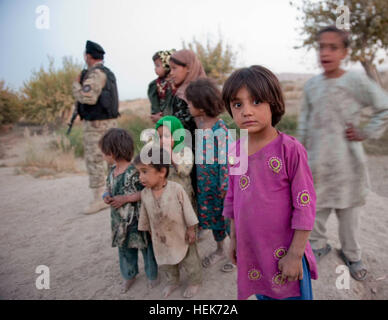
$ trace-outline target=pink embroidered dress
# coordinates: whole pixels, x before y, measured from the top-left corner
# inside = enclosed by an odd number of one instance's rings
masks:
[[[311,172],[307,160],[307,154],[303,146],[294,138],[280,132],[278,136],[266,146],[254,154],[248,157],[248,168],[246,173],[241,175],[229,175],[229,186],[224,205],[223,215],[228,218],[234,219],[236,230],[237,248],[238,288],[238,299],[246,299],[255,293],[277,299],[300,296],[300,288],[299,281],[281,283],[281,278],[277,263],[286,253],[292,241],[295,230],[312,230],[314,225],[316,199]],[[310,244],[307,243],[305,253],[312,279],[317,279],[317,271],[316,262]],[[236,151],[238,158],[241,140],[239,140],[229,148],[229,170],[231,165],[238,166],[233,159],[231,153]]]

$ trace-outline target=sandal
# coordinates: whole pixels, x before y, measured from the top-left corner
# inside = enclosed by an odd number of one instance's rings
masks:
[[[339,254],[342,259],[345,263],[349,269],[351,275],[354,279],[358,281],[362,281],[366,279],[367,274],[367,270],[364,265],[363,266],[362,260],[351,262],[353,261],[348,260],[342,250],[340,250]]]
[[[316,259],[317,263],[325,256],[331,251],[332,247],[328,244],[325,244],[327,245],[323,248],[319,249],[314,249],[312,250]]]
[[[219,255],[215,253],[213,253],[203,259],[202,262],[202,266],[205,268],[207,268],[221,260],[226,257],[223,255]]]
[[[236,267],[235,265],[230,262],[225,263],[222,267],[221,270],[221,271],[226,272],[232,272]]]

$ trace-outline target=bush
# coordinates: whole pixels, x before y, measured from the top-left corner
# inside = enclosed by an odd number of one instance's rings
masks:
[[[72,84],[74,80],[80,72],[82,66],[72,61],[71,57],[64,57],[62,63],[62,68],[57,70],[54,67],[54,59],[49,57],[49,66],[47,72],[42,66],[38,72],[34,71],[30,80],[24,84],[22,90],[25,100],[24,114],[26,119],[38,124],[53,124],[57,126],[64,123],[69,117],[72,111],[74,104],[74,99],[72,95]]]
[[[186,46],[186,42],[183,42],[183,49],[189,49],[194,51],[201,62],[205,72],[207,76],[213,79],[220,85],[224,83],[227,78],[235,68],[236,59],[237,53],[233,51],[232,47],[228,44],[224,44],[223,38],[220,34],[218,42],[213,44],[208,37],[206,45],[202,44],[194,38],[193,41]]]
[[[4,81],[0,81],[0,125],[12,124],[18,121],[21,115],[22,111],[23,105],[19,96],[19,95],[14,92],[6,86]]]

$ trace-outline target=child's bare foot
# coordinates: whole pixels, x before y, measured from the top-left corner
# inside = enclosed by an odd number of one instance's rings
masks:
[[[147,281],[147,285],[149,289],[152,289],[159,285],[160,281],[160,280],[159,276],[158,278],[153,280],[149,280]]]
[[[132,278],[134,279],[126,280],[124,283],[122,287],[121,292],[123,294],[127,292],[133,284],[135,282],[136,278]]]
[[[200,284],[193,285],[193,284],[187,287],[183,295],[183,297],[187,298],[191,298],[195,296],[198,291],[200,287]]]
[[[163,290],[163,297],[165,298],[169,297],[172,293],[174,291],[179,287],[179,284],[170,284],[172,285],[167,285]]]

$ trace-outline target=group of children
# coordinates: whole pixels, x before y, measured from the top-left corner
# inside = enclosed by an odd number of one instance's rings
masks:
[[[134,156],[133,140],[124,129],[110,129],[100,141],[100,147],[107,162],[112,164],[103,198],[111,208],[112,246],[118,246],[121,273],[125,280],[123,293],[129,289],[138,273],[138,249],[142,251],[148,284],[152,288],[159,284],[158,269],[166,271],[167,283],[162,296],[167,297],[179,286],[181,266],[187,271],[188,285],[182,296],[189,298],[197,294],[204,277],[204,270],[225,257],[224,240],[230,235],[229,262],[223,265],[222,270],[228,273],[237,265],[238,299],[245,299],[254,294],[259,300],[278,299],[313,299],[311,279],[318,279],[317,262],[330,251],[326,236],[325,223],[332,209],[336,211],[340,224],[339,233],[342,248],[340,254],[355,279],[364,280],[368,272],[361,259],[361,251],[357,238],[360,215],[368,186],[367,170],[361,140],[368,138],[379,138],[388,119],[388,100],[386,92],[364,76],[341,69],[341,61],[347,56],[348,40],[346,32],[333,27],[327,27],[318,34],[319,56],[324,72],[307,82],[300,116],[298,140],[277,130],[276,127],[286,110],[279,81],[271,71],[261,66],[238,69],[226,80],[221,93],[214,83],[206,78],[198,58],[189,50],[157,52],[153,58],[158,79],[150,84],[148,92],[151,102],[152,116],[160,142],[151,146],[147,152],[148,157]],[[201,259],[197,250],[198,230],[211,229],[217,245],[216,251]],[[234,143],[229,136],[227,126],[219,116],[226,109],[238,127],[247,131],[247,135]],[[360,129],[360,112],[365,105],[374,107],[372,119],[366,127]],[[183,128],[194,134],[201,131],[201,138],[190,140]],[[244,170],[241,164],[242,157],[246,158],[249,166]]]

